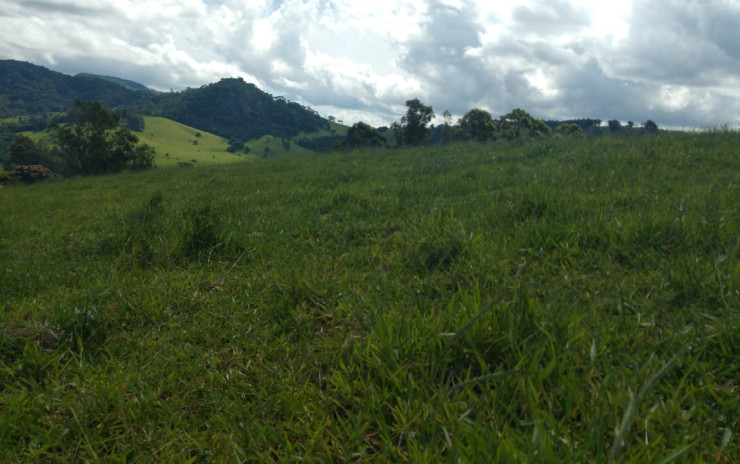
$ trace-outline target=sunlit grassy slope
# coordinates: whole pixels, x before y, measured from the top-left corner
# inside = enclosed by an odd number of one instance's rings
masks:
[[[144,131],[137,134],[141,142],[154,146],[157,151],[156,163],[160,166],[169,166],[181,163],[190,163],[195,165],[228,163],[261,158],[278,158],[313,154],[313,152],[295,144],[291,139],[285,139],[268,135],[245,142],[250,151],[246,155],[241,152],[234,154],[227,151],[228,141],[218,136],[160,117],[145,117],[146,127]],[[347,127],[331,122],[332,128],[336,133],[341,135],[346,133]],[[329,135],[329,131],[320,131],[307,135],[302,133],[296,137],[316,137]],[[200,137],[196,136],[200,132]]]
[[[314,152],[295,144],[292,139],[285,139],[268,135],[246,142],[250,152],[246,154],[242,151],[235,153],[228,152],[228,141],[222,137],[160,117],[145,116],[145,131],[135,133],[141,143],[145,143],[154,147],[156,151],[155,165],[163,167],[174,166],[184,163],[194,166],[250,161],[260,158],[278,158],[313,154]],[[37,142],[53,143],[49,131],[23,132]],[[301,134],[296,137],[317,137],[329,135],[329,131],[320,131],[310,134]],[[346,134],[347,127],[332,122],[332,128],[338,134]]]
[[[220,137],[176,122],[165,118],[146,116],[145,121],[145,128],[143,132],[136,133],[141,142],[152,146],[157,150],[156,164],[160,166],[170,166],[185,162],[194,164],[211,163],[229,163],[254,158],[227,152],[228,141]]]
[[[245,142],[250,151],[246,155],[242,152],[235,154],[227,152],[228,141],[218,136],[176,122],[165,118],[155,117],[145,117],[146,127],[144,131],[137,134],[141,142],[154,146],[157,151],[157,166],[169,166],[184,162],[198,165],[215,163],[217,164],[261,158],[278,158],[313,154],[313,152],[295,144],[292,139],[284,139],[269,135]],[[324,130],[309,134],[300,134],[294,138],[307,137],[317,137],[329,135],[329,131]],[[332,129],[339,135],[346,134],[347,126],[331,123]],[[200,132],[200,137],[196,136]]]
[[[670,134],[640,139],[564,140],[359,152],[200,166],[196,169],[169,168],[28,186],[6,186],[0,193],[0,462],[611,462],[615,463],[738,462],[740,421],[740,134],[721,132],[712,134]]]

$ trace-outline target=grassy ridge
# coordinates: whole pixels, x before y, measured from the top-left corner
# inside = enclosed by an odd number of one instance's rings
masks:
[[[740,221],[739,134],[722,132],[711,134],[677,134],[645,139],[565,140],[337,154],[181,170],[169,169],[0,190],[0,310],[3,315],[0,357],[0,460],[272,461],[629,462],[734,461],[740,453],[737,437],[740,402],[737,394],[740,360]]]

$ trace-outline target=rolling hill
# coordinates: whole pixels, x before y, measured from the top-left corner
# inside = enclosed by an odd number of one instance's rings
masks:
[[[273,96],[238,78],[226,78],[216,83],[180,92],[159,92],[151,90],[138,83],[114,77],[85,74],[69,76],[30,63],[12,60],[0,60],[0,120],[19,116],[40,117],[69,110],[77,99],[100,102],[111,109],[125,109],[142,115],[163,117],[230,140],[246,141],[267,136],[286,138],[330,129],[329,122],[312,109],[278,96]],[[12,132],[14,124],[7,121],[1,124]],[[29,130],[25,128],[14,131]]]
[[[37,115],[67,111],[73,106],[75,99],[99,101],[106,106],[112,108],[127,106],[146,107],[146,101],[152,99],[153,93],[135,91],[106,79],[87,75],[71,77],[30,63],[12,60],[0,60],[0,118]]]

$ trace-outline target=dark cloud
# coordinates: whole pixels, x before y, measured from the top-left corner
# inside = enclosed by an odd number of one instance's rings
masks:
[[[430,1],[426,20],[423,24],[421,37],[406,44],[406,52],[399,61],[401,67],[424,82],[425,86],[422,97],[434,100],[437,105],[454,112],[461,112],[464,107],[477,99],[482,89],[491,85],[479,59],[472,56],[469,52],[481,47],[480,35],[483,31],[482,26],[474,21],[476,10],[472,2],[465,2],[461,8],[452,7],[437,1]]]
[[[675,2],[660,0],[634,0],[633,15],[628,39],[623,48],[616,52],[619,59],[615,67],[622,75],[632,75],[639,79],[647,79],[673,84],[705,86],[720,83],[728,76],[738,76],[740,72],[740,50],[738,46],[738,32],[740,28],[740,3],[687,1]]]
[[[582,117],[592,117],[625,120],[634,120],[644,117],[644,95],[647,90],[644,84],[639,84],[628,81],[607,76],[596,60],[590,60],[582,66],[571,70],[563,75],[556,84],[560,92],[558,103],[567,103],[569,113],[561,116],[569,118]]]

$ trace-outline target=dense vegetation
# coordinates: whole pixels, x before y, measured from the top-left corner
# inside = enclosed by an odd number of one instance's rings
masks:
[[[147,87],[139,83],[133,81],[112,76],[106,76],[98,75],[87,73],[79,73],[74,77],[93,77],[103,79],[117,84],[129,89],[134,90],[141,90],[145,91],[149,90]]]
[[[301,132],[313,132],[328,127],[328,122],[316,113],[299,104],[271,96],[239,78],[230,78],[196,89],[191,89],[162,98],[158,115],[229,138],[245,141],[268,134],[280,137],[292,137]]]
[[[48,123],[54,113],[66,112],[72,109],[75,100],[96,101],[111,109],[124,109],[136,114],[166,117],[175,121],[207,131],[228,139],[235,139],[241,142],[269,135],[280,137],[293,137],[302,132],[309,133],[327,128],[329,123],[314,111],[297,103],[265,93],[240,79],[228,79],[196,89],[190,89],[180,92],[157,92],[149,90],[141,90],[141,86],[129,81],[115,78],[82,74],[72,77],[28,63],[10,60],[0,60],[0,119],[21,116]],[[0,149],[4,141],[9,144],[8,136],[3,133],[30,130],[17,125],[18,121],[0,122]]]
[[[64,125],[52,124],[50,128],[54,146],[49,146],[42,141],[36,142],[28,136],[17,134],[12,143],[7,149],[4,157],[0,157],[6,169],[12,169],[17,178],[29,182],[50,178],[41,168],[55,174],[68,176],[73,175],[87,175],[119,172],[124,169],[137,170],[153,167],[155,155],[155,149],[147,144],[139,144],[139,138],[125,126],[130,124],[130,119],[106,108],[98,102],[86,102],[77,100],[73,109],[68,116],[70,123]],[[144,125],[143,117],[140,124]]]
[[[19,116],[39,116],[68,111],[73,107],[75,100],[97,101],[110,108],[135,104],[141,107],[144,100],[152,98],[152,94],[129,89],[111,81],[90,75],[70,76],[52,71],[29,63],[11,60],[0,60],[0,119]]]
[[[739,454],[740,398],[737,394],[740,362],[740,182],[739,133],[719,133],[587,140],[566,138],[345,153],[191,169],[170,169],[3,188],[0,197],[0,461],[136,461],[481,462],[734,462]]]
[[[76,100],[74,109],[70,112],[71,126],[53,126],[54,139],[59,147],[59,153],[64,161],[68,173],[88,175],[120,172],[124,169],[138,170],[152,167],[155,155],[155,149],[145,144],[138,144],[139,139],[132,131],[125,127],[119,114],[107,109],[98,102],[87,102]]]

